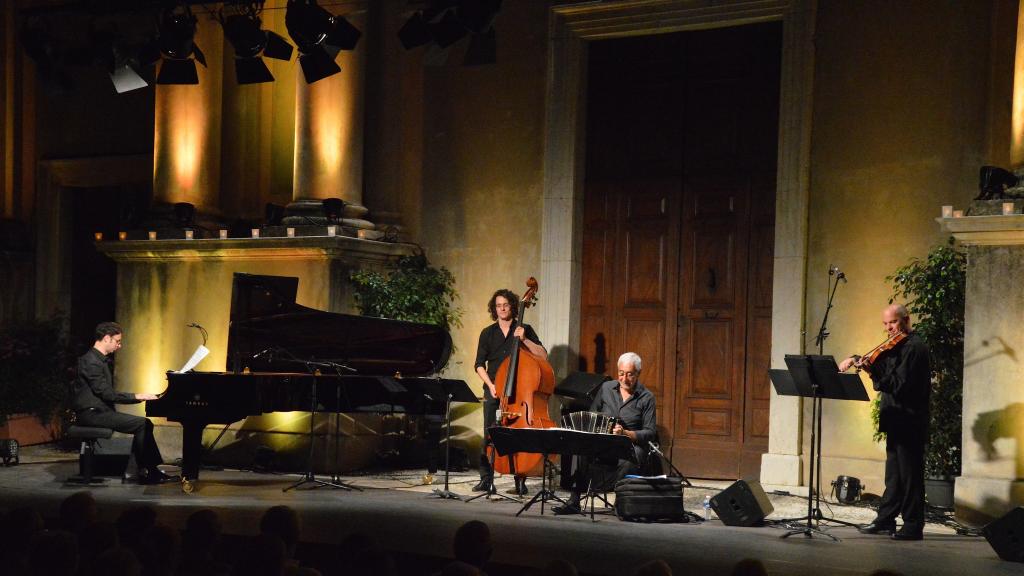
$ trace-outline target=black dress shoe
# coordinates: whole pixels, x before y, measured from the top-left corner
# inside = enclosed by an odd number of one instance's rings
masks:
[[[491,480],[487,479],[481,479],[472,489],[473,492],[489,492],[491,488]]]
[[[896,531],[896,524],[893,524],[873,522],[872,523],[858,527],[859,532],[866,534],[890,534]]]
[[[911,530],[901,529],[894,532],[891,537],[893,540],[904,541],[917,541],[923,539],[923,535],[922,531],[916,530]]]
[[[564,515],[583,514],[582,510],[580,506],[577,502],[570,501],[564,505],[558,506],[553,506],[552,510],[555,515]]]
[[[148,471],[145,475],[139,479],[139,484],[159,484],[180,481],[180,476],[174,476],[166,474],[158,469],[154,469]]]

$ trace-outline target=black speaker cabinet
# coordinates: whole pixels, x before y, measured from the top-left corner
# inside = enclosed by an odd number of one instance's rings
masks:
[[[119,478],[125,473],[128,461],[131,453],[132,441],[131,437],[114,437],[107,439],[97,439],[93,460],[93,476]],[[80,474],[84,474],[84,468],[80,457]]]
[[[997,554],[1001,559],[1016,562],[1024,562],[1024,507],[1017,507],[998,519],[993,521],[984,527],[982,531],[986,539]]]
[[[739,480],[709,500],[712,508],[725,525],[732,526],[754,526],[763,521],[765,517],[773,512],[774,508],[761,486],[759,482]]]

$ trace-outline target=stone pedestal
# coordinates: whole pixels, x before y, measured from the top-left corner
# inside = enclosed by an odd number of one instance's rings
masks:
[[[1011,508],[1024,504],[1024,356],[1024,332],[1020,329],[1024,316],[1024,215],[993,215],[958,218],[938,219],[943,228],[968,249],[968,260],[965,317],[963,409],[963,436],[962,475],[955,482],[955,502],[957,517],[966,523],[981,524],[1001,516]]]
[[[412,245],[369,241],[350,237],[304,236],[251,239],[139,240],[99,242],[96,247],[117,262],[117,294],[116,319],[125,328],[124,347],[117,353],[115,378],[117,389],[128,392],[160,393],[167,387],[165,371],[180,369],[202,340],[199,331],[187,326],[197,322],[209,332],[209,355],[196,367],[197,371],[225,371],[233,272],[299,277],[297,304],[329,312],[354,313],[349,274],[356,269],[389,267],[398,257],[414,253]],[[281,468],[301,470],[308,452],[309,413],[270,413],[234,423],[217,445],[218,461],[248,467],[256,447],[263,444],[275,450]],[[380,417],[375,415],[346,415],[336,421],[323,416],[317,418],[318,433],[330,432],[319,437],[316,449],[318,470],[358,469],[369,461],[380,442]],[[157,438],[168,461],[180,454],[180,429],[177,424],[157,419]],[[321,460],[329,454],[322,439],[332,435],[336,425],[343,440],[337,463]],[[223,426],[207,427],[204,443],[211,443]],[[143,415],[145,404],[123,406],[124,411]]]

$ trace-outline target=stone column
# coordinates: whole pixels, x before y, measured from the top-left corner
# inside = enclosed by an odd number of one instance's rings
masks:
[[[173,227],[172,207],[176,203],[191,203],[195,208],[196,223],[215,222],[219,216],[220,165],[221,159],[221,124],[223,31],[216,23],[200,18],[196,28],[195,44],[201,48],[209,67],[197,63],[199,85],[157,85],[155,91],[154,169],[153,174],[153,218],[155,226]]]
[[[1024,503],[1024,339],[1024,332],[1020,329],[1024,308],[1024,214],[939,219],[945,231],[952,233],[968,250],[965,316],[963,403],[962,416],[962,472],[955,484],[955,506],[958,519],[974,524],[985,523]]]
[[[340,198],[346,202],[343,224],[351,228],[372,229],[374,224],[362,219],[368,211],[363,205],[363,154],[365,37],[353,51],[341,51],[336,60],[343,71],[308,85],[301,72],[296,78],[295,138],[293,188],[293,201],[287,208],[285,223],[294,225],[323,224],[322,199]],[[348,17],[357,28],[364,29],[364,18]]]

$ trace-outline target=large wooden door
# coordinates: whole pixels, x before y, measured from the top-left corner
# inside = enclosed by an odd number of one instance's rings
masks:
[[[674,462],[686,475],[721,478],[757,477],[761,455],[767,448],[771,301],[779,63],[782,29],[777,23],[595,43],[591,49],[583,250],[583,294],[581,328],[581,369],[613,374],[616,356],[631,349],[645,358],[642,380],[657,395],[661,441],[670,443]],[[620,104],[627,96],[635,105],[625,108]]]

